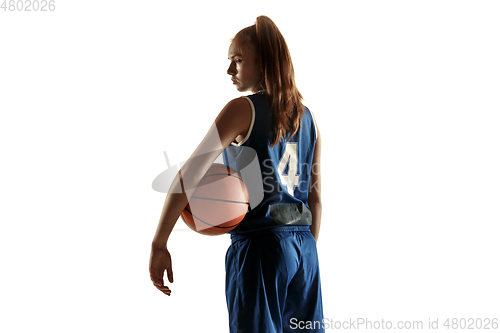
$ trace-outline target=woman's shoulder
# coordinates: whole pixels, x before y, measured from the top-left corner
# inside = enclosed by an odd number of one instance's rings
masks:
[[[231,138],[231,142],[235,141],[240,142],[246,137],[253,122],[254,117],[254,113],[248,101],[245,97],[238,97],[230,100],[222,110],[216,120],[218,130],[223,131],[229,131],[236,134]]]

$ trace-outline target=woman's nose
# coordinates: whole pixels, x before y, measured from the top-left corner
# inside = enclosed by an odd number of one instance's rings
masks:
[[[228,68],[227,73],[229,75],[235,75],[236,73],[236,67],[234,62],[231,62],[231,63]]]

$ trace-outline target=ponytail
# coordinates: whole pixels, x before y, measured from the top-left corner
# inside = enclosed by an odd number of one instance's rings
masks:
[[[293,65],[287,44],[283,36],[273,21],[268,16],[258,16],[255,25],[242,29],[233,39],[238,39],[244,37],[249,38],[250,43],[255,47],[258,65],[262,70],[261,80],[256,89],[265,92],[271,107],[271,116],[273,133],[270,144],[273,148],[282,138],[285,138],[289,134],[287,141],[296,134],[299,128],[304,111],[304,107],[302,103],[303,98],[296,86],[295,81]]]

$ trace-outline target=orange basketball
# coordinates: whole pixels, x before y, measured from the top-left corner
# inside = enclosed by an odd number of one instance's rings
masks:
[[[226,165],[214,163],[207,172],[198,185],[191,197],[188,204],[181,214],[183,221],[193,230],[204,235],[219,235],[224,234],[236,228],[243,219],[247,212],[249,203],[249,197],[247,189],[240,175],[234,170]]]

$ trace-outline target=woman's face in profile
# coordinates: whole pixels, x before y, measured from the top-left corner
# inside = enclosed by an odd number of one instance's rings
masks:
[[[256,59],[256,54],[254,48],[245,46],[245,44],[233,40],[228,51],[228,58],[231,62],[227,72],[231,77],[233,83],[238,91],[242,92],[249,91],[256,92],[255,89],[260,81],[260,70],[257,65]]]

